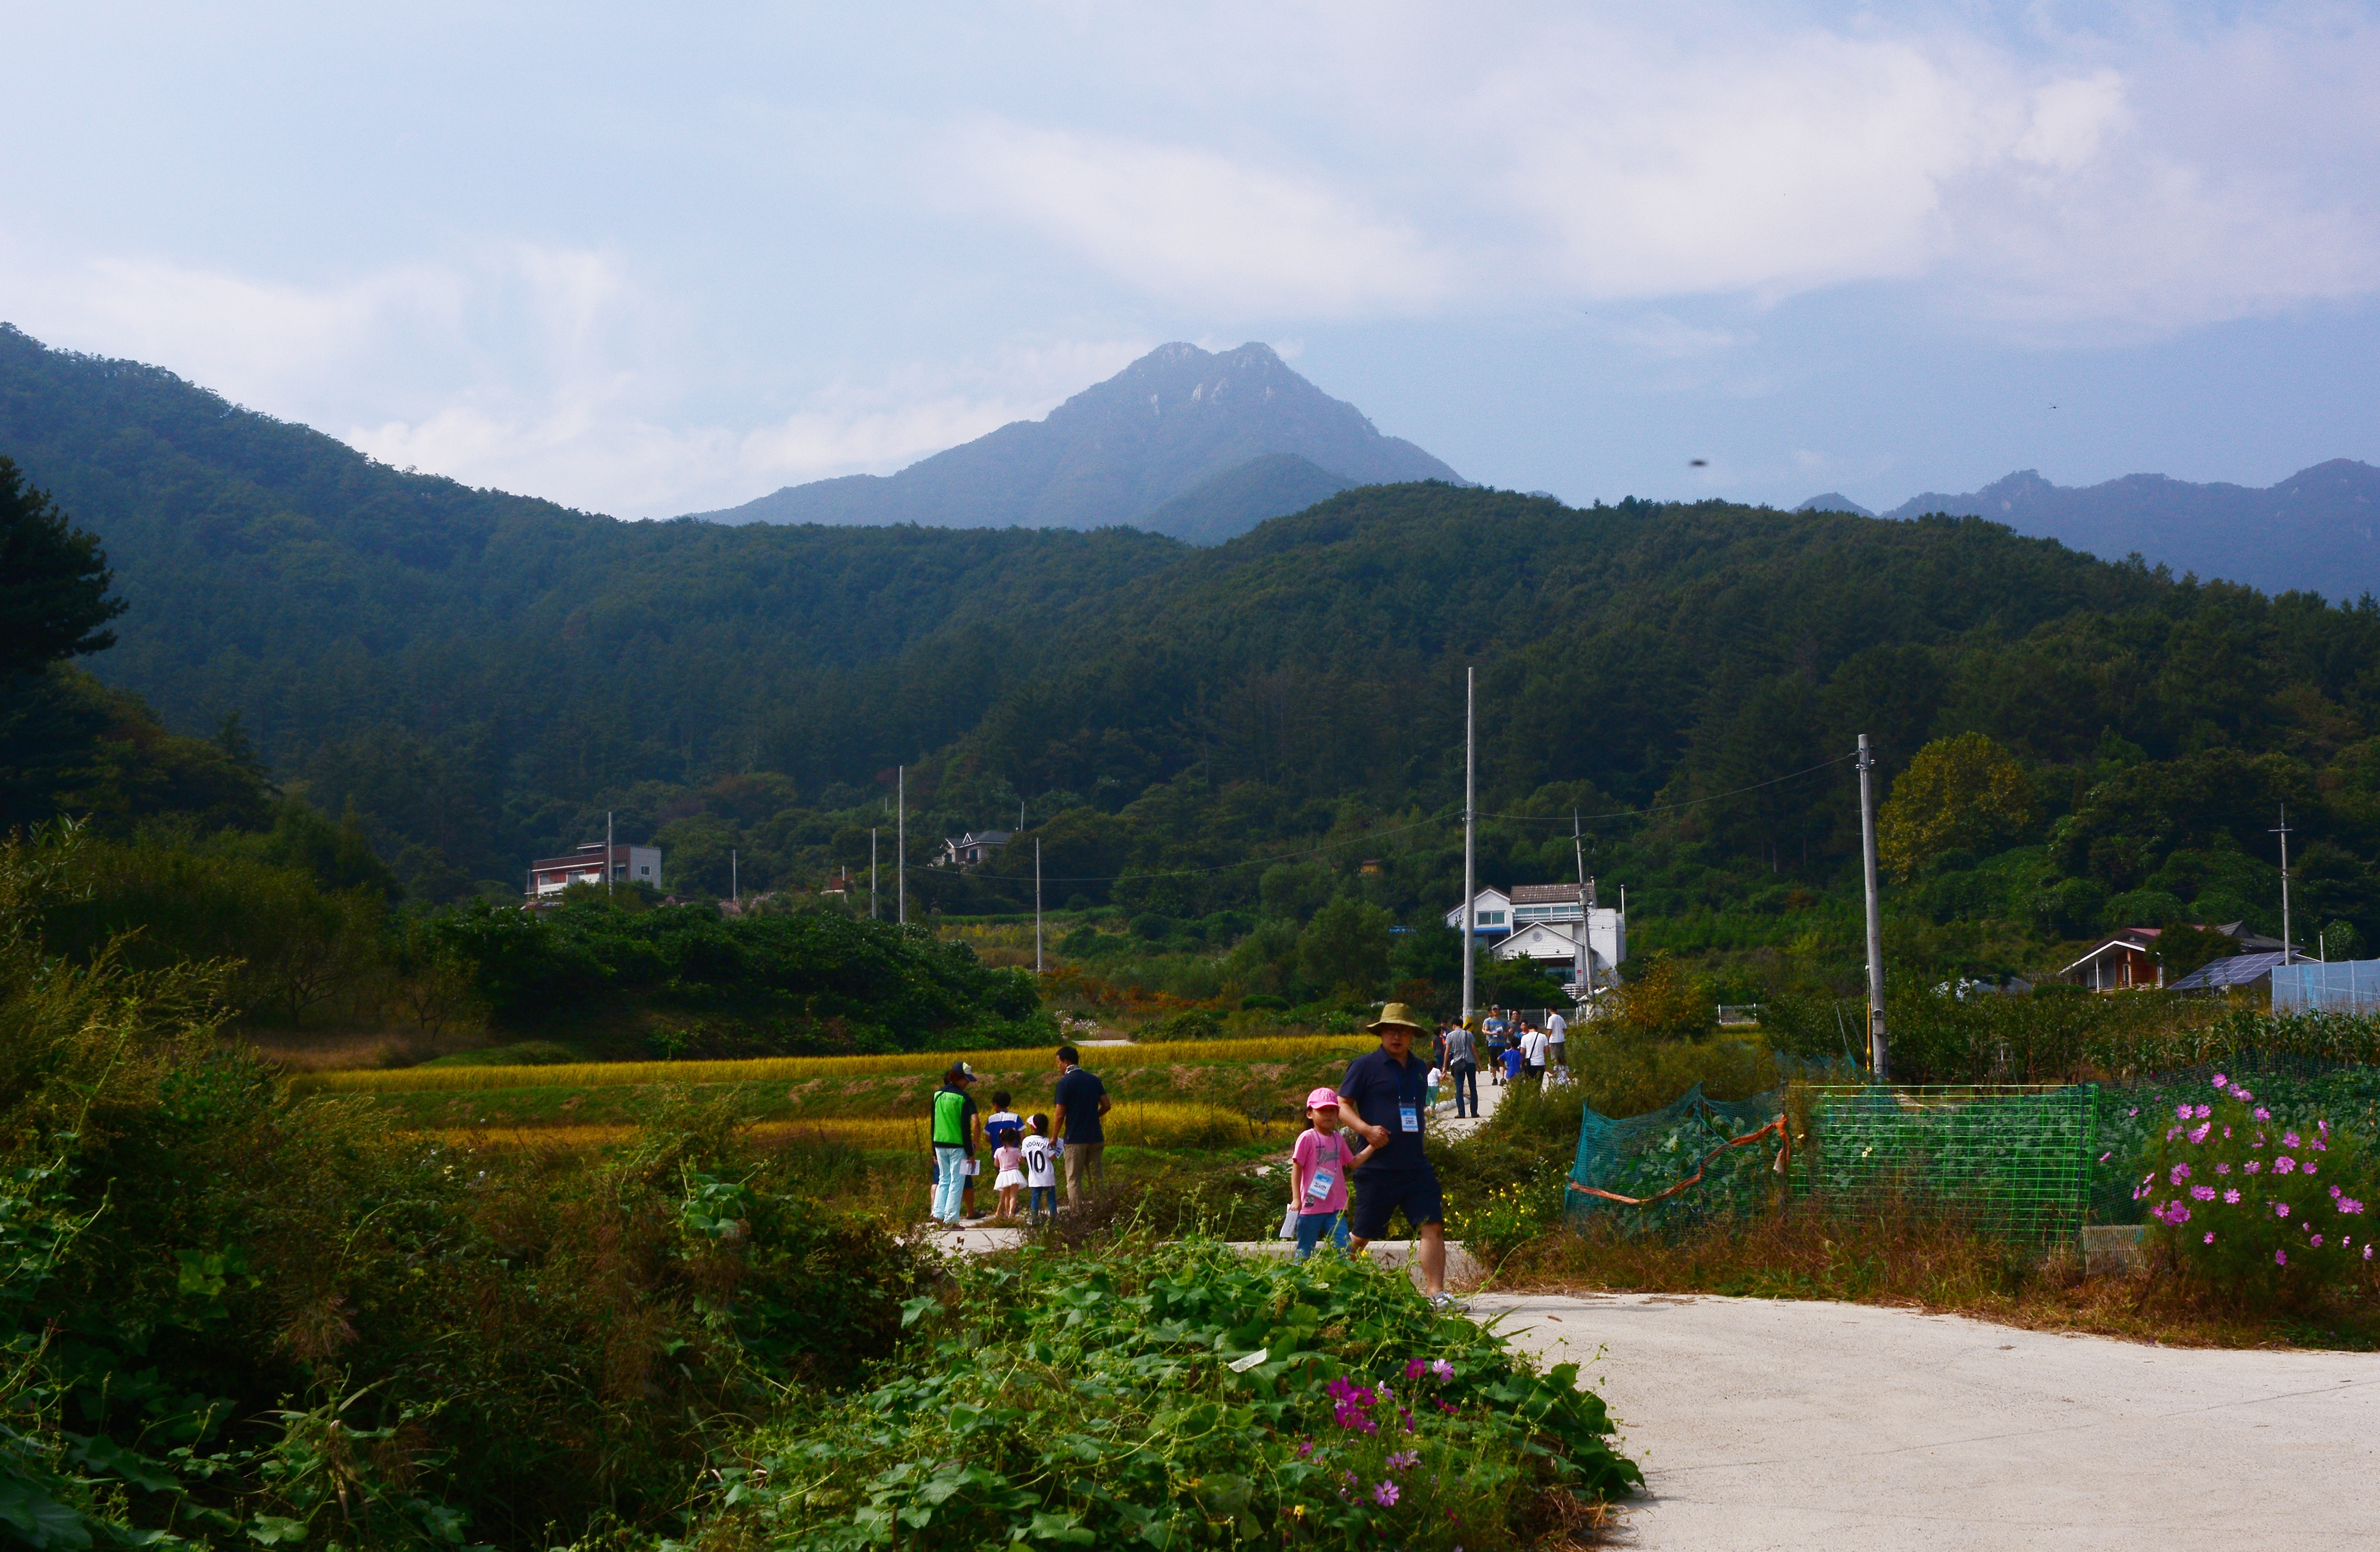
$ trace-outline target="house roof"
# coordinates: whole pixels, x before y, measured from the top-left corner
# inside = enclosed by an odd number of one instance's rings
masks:
[[[2168,988],[2175,991],[2216,990],[2249,985],[2269,974],[2284,961],[2284,954],[2277,951],[2236,955],[2214,961],[2173,983]]]
[[[1574,883],[1516,886],[1510,893],[1511,902],[1516,905],[1557,903],[1574,903],[1580,899],[1580,887]]]
[[[2147,953],[2153,947],[2160,929],[2152,928],[2127,928],[2104,940],[2058,973],[2062,976],[2082,967],[2109,951],[2121,950],[2131,952]]]

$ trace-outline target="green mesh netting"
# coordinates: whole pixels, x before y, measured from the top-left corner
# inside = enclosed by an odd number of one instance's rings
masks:
[[[2078,1236],[2091,1201],[2096,1114],[2095,1085],[2042,1090],[1902,1086],[1815,1091],[1791,1178],[1795,1194],[1858,1211],[1939,1210],[1957,1213],[1987,1232],[2046,1241]]]
[[[1660,1110],[1617,1120],[1583,1106],[1581,1132],[1572,1182],[1638,1198],[1650,1197],[1693,1173],[1713,1148],[1768,1123],[1781,1113],[1784,1090],[1779,1089],[1741,1101],[1713,1101],[1697,1084]],[[1566,1212],[1576,1222],[1606,1212],[1625,1228],[1660,1231],[1713,1217],[1758,1211],[1767,1198],[1774,1147],[1756,1146],[1726,1151],[1707,1163],[1702,1182],[1677,1196],[1643,1207],[1612,1203],[1573,1188],[1566,1190]]]

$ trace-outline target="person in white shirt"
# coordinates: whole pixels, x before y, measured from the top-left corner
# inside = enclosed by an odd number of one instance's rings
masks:
[[[1550,1068],[1567,1069],[1566,1040],[1568,1022],[1560,1012],[1555,1011],[1549,1016],[1547,1026],[1548,1060]]]
[[[1529,1081],[1541,1084],[1545,1074],[1548,1043],[1545,1032],[1532,1025],[1526,1025],[1522,1039],[1522,1049]]]
[[[1038,1114],[1031,1117],[1021,1143],[1024,1178],[1028,1195],[1026,1220],[1028,1225],[1046,1219],[1054,1219],[1056,1209],[1057,1167],[1050,1134],[1050,1123],[1047,1115]]]

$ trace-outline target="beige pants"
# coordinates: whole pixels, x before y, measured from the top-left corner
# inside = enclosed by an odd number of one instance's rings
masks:
[[[1077,1205],[1085,1178],[1096,1183],[1103,1183],[1103,1143],[1066,1144],[1062,1153],[1068,1206]]]

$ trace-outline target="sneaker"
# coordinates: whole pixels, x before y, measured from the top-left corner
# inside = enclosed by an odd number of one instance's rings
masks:
[[[1435,1311],[1451,1314],[1465,1314],[1468,1310],[1467,1304],[1449,1292],[1441,1291],[1430,1297],[1429,1302]]]

